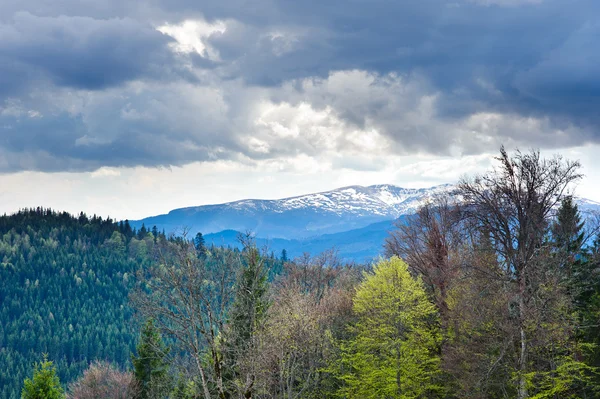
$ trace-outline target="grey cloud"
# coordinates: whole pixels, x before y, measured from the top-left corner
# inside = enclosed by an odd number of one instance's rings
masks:
[[[73,101],[67,91],[53,93],[55,97],[17,103],[0,110],[0,173],[24,170],[59,171],[64,170],[93,170],[103,166],[159,166],[182,165],[190,162],[232,158],[239,151],[238,144],[226,128],[227,124],[226,108],[217,89],[196,87],[188,83],[158,85],[139,85],[128,90],[82,93],[77,106],[69,113],[63,107]]]
[[[7,1],[0,6],[0,98],[21,99],[25,108],[41,112],[41,119],[1,115],[0,170],[89,170],[100,166],[177,165],[200,160],[245,158],[256,160],[304,154],[317,155],[329,144],[340,154],[356,150],[356,144],[341,136],[332,143],[319,141],[307,122],[302,122],[298,137],[277,135],[256,124],[257,103],[264,102],[295,107],[306,102],[316,111],[331,110],[331,118],[322,121],[324,129],[378,130],[393,152],[447,154],[456,151],[472,154],[489,150],[502,143],[549,147],[568,146],[600,141],[598,43],[600,4],[594,0],[541,0],[425,0],[418,2],[387,0],[358,1],[236,0],[154,0],[143,3],[96,1],[85,8],[75,0],[62,0],[51,7],[43,0]],[[174,24],[193,18],[224,22],[228,28],[205,39],[219,54],[219,59],[173,53],[168,46],[174,41],[153,28],[164,23]],[[53,98],[61,96],[65,86],[77,92],[93,91],[82,106],[69,106],[69,99],[53,107]],[[363,162],[349,162],[360,168]]]
[[[321,1],[300,1],[258,2],[272,7],[263,20],[248,16],[243,7],[227,8],[223,1],[219,7],[206,6],[207,16],[214,18],[235,18],[246,23],[243,37],[236,37],[236,28],[210,41],[214,46],[228,55],[236,69],[232,74],[243,77],[251,84],[276,85],[288,79],[312,76],[326,77],[333,70],[362,69],[379,73],[424,74],[445,96],[439,107],[441,117],[461,117],[483,109],[541,116],[556,112],[561,107],[569,108],[572,99],[562,102],[560,96],[554,96],[556,103],[552,104],[531,97],[526,85],[519,80],[531,70],[533,74],[546,57],[564,47],[563,60],[598,53],[594,29],[584,27],[595,21],[589,19],[600,13],[600,3],[589,0],[579,0],[566,4],[563,0],[490,2],[481,5],[466,1],[425,0],[417,3],[380,0],[371,2]],[[305,28],[307,34],[299,36],[299,41],[289,53],[278,56],[263,40],[265,34],[276,29],[278,25]],[[555,75],[556,70],[545,70],[551,80],[537,81],[539,93],[557,86],[565,76]],[[595,87],[599,73],[591,69],[588,74],[580,77],[580,86]],[[570,109],[569,114],[576,122],[590,117],[591,110],[584,108]],[[495,90],[481,89],[482,80]],[[578,47],[568,43],[577,40]],[[581,90],[574,95],[587,95]],[[493,3],[499,3],[510,7],[501,7]]]
[[[587,23],[571,35],[562,45],[548,53],[542,60],[531,68],[517,75],[515,85],[524,93],[532,97],[542,105],[555,110],[563,115],[576,114],[592,117],[590,122],[600,122],[600,115],[598,115],[598,100],[600,96],[600,52],[597,45],[600,41],[600,19],[594,23]]]
[[[117,19],[99,20],[88,17],[39,17],[26,12],[16,13],[11,22],[0,26],[0,57],[12,61],[6,65],[8,69],[2,71],[5,75],[10,73],[11,64],[19,66],[31,75],[40,75],[39,78],[47,77],[57,85],[83,89],[95,90],[116,86],[140,77],[158,79],[174,79],[185,76],[192,78],[179,65],[168,45],[173,40],[146,24],[130,19]]]

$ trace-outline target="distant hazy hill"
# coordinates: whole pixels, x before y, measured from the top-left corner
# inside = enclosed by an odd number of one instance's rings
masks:
[[[250,199],[215,205],[209,205],[177,209],[165,214],[132,222],[132,226],[139,227],[144,223],[148,228],[155,225],[160,229],[165,229],[167,233],[177,231],[184,227],[189,227],[193,235],[199,231],[205,234],[229,230],[243,231],[250,230],[260,237],[296,239],[304,239],[320,235],[342,232],[361,228],[377,222],[393,220],[403,215],[412,213],[422,204],[436,194],[451,190],[451,184],[421,189],[408,189],[390,185],[376,185],[367,187],[357,186],[346,187],[330,191],[276,200],[260,200]]]
[[[304,239],[289,239],[275,238],[271,239],[257,238],[257,244],[261,247],[265,246],[279,256],[284,248],[290,260],[307,252],[314,255],[332,248],[336,249],[340,257],[346,260],[353,260],[359,262],[369,262],[382,254],[384,240],[390,230],[394,228],[393,221],[383,221],[360,228],[343,232],[322,235]],[[237,239],[239,232],[232,230],[226,230],[221,232],[205,235],[207,245],[241,247]]]
[[[181,231],[183,227],[189,228],[192,236],[201,231],[205,236],[208,244],[237,246],[237,232],[252,231],[256,236],[258,245],[266,245],[278,255],[285,248],[291,258],[306,252],[315,254],[334,247],[338,249],[340,256],[348,260],[367,261],[380,256],[386,235],[393,227],[393,221],[414,213],[420,206],[438,194],[452,191],[453,185],[447,184],[429,188],[417,189],[407,189],[392,185],[352,186],[325,192],[275,200],[242,200],[223,204],[192,207],[173,210],[167,214],[131,222],[134,227],[141,227],[142,222],[148,229],[155,225],[161,230],[165,229],[167,233]],[[582,212],[587,213],[600,211],[600,203],[580,197],[577,201]]]

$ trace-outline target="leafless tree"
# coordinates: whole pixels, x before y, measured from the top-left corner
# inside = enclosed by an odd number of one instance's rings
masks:
[[[439,310],[443,328],[447,330],[449,317],[448,295],[452,282],[455,278],[461,266],[462,247],[466,241],[465,232],[461,217],[461,207],[454,203],[450,195],[437,196],[432,201],[425,204],[412,216],[405,220],[395,222],[396,230],[391,231],[384,245],[386,257],[397,256],[403,259],[409,266],[414,275],[421,276],[429,290]]]
[[[100,362],[95,362],[84,372],[83,376],[69,385],[67,398],[72,399],[96,399],[100,398],[107,399],[132,399],[135,389],[133,375],[129,372],[123,372],[108,363]]]
[[[532,323],[542,322],[544,312],[548,309],[548,296],[541,295],[547,287],[547,261],[545,243],[550,218],[556,205],[567,192],[570,186],[581,178],[579,162],[565,161],[559,155],[547,160],[541,157],[539,151],[524,153],[517,151],[514,156],[509,156],[505,149],[501,148],[498,168],[472,179],[462,179],[459,185],[458,192],[462,197],[465,207],[465,214],[475,227],[489,232],[492,244],[500,262],[503,275],[515,288],[514,292],[516,312],[515,322],[518,328],[517,346],[518,398],[522,399],[528,396],[526,376],[532,351],[527,345],[533,337],[529,336]]]
[[[339,262],[333,251],[315,257],[305,256],[287,265],[283,276],[273,285],[271,295],[272,301],[265,324],[255,337],[257,351],[253,361],[256,368],[258,397],[267,399],[276,398],[287,399],[323,397],[323,385],[329,376],[325,369],[331,361],[332,351],[335,350],[332,339],[337,338],[347,332],[346,327],[352,316],[352,295],[360,274],[357,269],[346,267]]]
[[[210,386],[215,386],[218,398],[226,398],[224,382],[223,357],[220,350],[221,336],[226,320],[226,312],[233,300],[233,286],[235,279],[235,270],[239,269],[240,257],[234,251],[216,250],[200,256],[192,244],[184,238],[175,243],[163,242],[159,248],[159,264],[139,276],[140,285],[131,297],[134,305],[144,317],[154,319],[157,326],[166,335],[173,338],[177,348],[191,356],[205,399],[212,398]]]
[[[316,302],[320,301],[327,289],[331,288],[339,275],[342,271],[343,267],[341,262],[335,249],[331,249],[314,256],[306,253],[299,257],[295,258],[293,262],[289,262],[284,265],[284,272],[285,278],[280,280],[279,283],[290,285],[294,285],[296,289],[313,297]]]

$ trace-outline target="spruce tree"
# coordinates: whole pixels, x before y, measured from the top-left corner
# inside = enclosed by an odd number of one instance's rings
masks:
[[[47,360],[47,356],[45,354],[42,362],[36,364],[32,378],[27,378],[24,383],[21,398],[24,399],[64,399],[65,397],[64,391],[56,374],[56,370],[52,362]]]
[[[254,244],[247,244],[243,251],[243,257],[244,265],[238,274],[235,289],[235,298],[229,316],[228,324],[225,334],[224,355],[226,372],[230,375],[226,376],[229,381],[230,391],[239,392],[245,397],[251,397],[254,375],[242,375],[241,367],[243,363],[252,359],[253,337],[264,320],[269,304],[267,299],[268,285],[268,272],[266,264],[259,251]]]
[[[577,204],[574,203],[571,196],[564,198],[558,210],[556,220],[552,223],[551,232],[554,248],[559,261],[559,265],[562,273],[564,273],[567,279],[578,278],[572,274],[579,272],[577,271],[577,263],[581,263],[582,247],[584,243],[584,230],[583,232],[584,223],[581,219]]]
[[[283,262],[287,262],[288,260],[287,252],[286,249],[283,249],[281,253],[280,261],[281,260]]]
[[[203,255],[206,253],[205,240],[202,233],[198,232],[195,237],[193,241],[194,241],[194,245],[199,255]]]
[[[169,349],[163,341],[160,333],[156,327],[153,320],[149,319],[144,325],[141,332],[140,341],[137,347],[137,356],[132,356],[132,360],[136,385],[135,399],[147,399],[162,398],[166,397],[171,390],[172,384],[172,380],[169,371],[169,363],[167,359]]]
[[[551,232],[555,254],[557,258],[559,270],[564,279],[566,287],[571,295],[575,309],[579,311],[580,315],[586,312],[594,293],[598,291],[598,279],[594,260],[593,249],[591,254],[589,248],[584,248],[585,240],[584,223],[581,218],[578,207],[569,195],[562,201],[555,220],[552,225]]]

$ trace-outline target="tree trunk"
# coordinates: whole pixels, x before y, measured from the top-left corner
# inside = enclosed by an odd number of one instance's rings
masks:
[[[526,375],[525,377],[526,369],[527,353],[526,334],[522,325],[520,331],[521,347],[520,351],[519,366],[519,380],[518,395],[518,399],[524,399],[528,397],[526,382]]]
[[[201,381],[205,398],[206,399],[211,399],[210,393],[207,384],[204,371],[199,359],[196,357],[195,359],[200,373]]]
[[[525,330],[525,301],[524,297],[525,293],[525,278],[522,274],[519,279],[519,318],[520,340],[519,369],[518,394],[517,399],[524,399],[528,397],[526,381],[527,363],[527,338]]]

